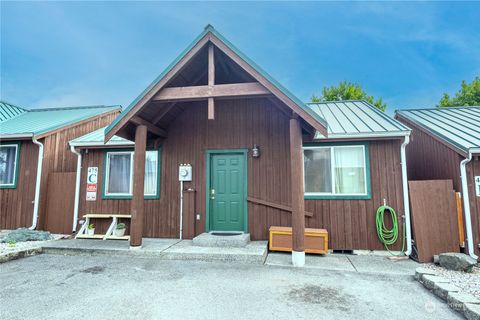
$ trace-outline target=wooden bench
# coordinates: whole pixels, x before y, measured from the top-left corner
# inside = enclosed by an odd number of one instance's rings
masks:
[[[327,230],[323,229],[305,228],[305,252],[307,253],[328,254],[328,234]],[[285,251],[292,252],[292,227],[284,227],[272,226],[269,230],[269,250],[274,251]]]
[[[85,221],[75,238],[94,239],[99,239],[108,240],[106,239],[115,240],[129,240],[130,236],[126,235],[121,237],[114,236],[114,231],[116,228],[118,223],[118,219],[131,219],[131,215],[127,214],[87,214],[82,217],[86,219]],[[104,234],[100,234],[88,235],[87,232],[88,225],[90,224],[90,219],[113,219],[106,233]]]

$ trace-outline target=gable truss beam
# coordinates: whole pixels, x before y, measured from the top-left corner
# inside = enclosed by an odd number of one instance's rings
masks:
[[[156,126],[152,123],[138,116],[135,116],[131,118],[131,121],[137,125],[143,125],[147,127],[148,131],[160,137],[164,137],[163,138],[167,137],[167,132],[164,130]]]
[[[245,96],[264,96],[269,95],[272,93],[258,82],[253,82],[249,83],[222,84],[210,86],[206,85],[202,86],[172,87],[163,89],[151,100],[158,101],[176,101],[199,100],[211,98],[221,98]]]

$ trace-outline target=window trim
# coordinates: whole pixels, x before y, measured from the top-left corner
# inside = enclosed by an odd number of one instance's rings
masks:
[[[130,148],[128,149],[104,149],[103,166],[103,177],[102,181],[103,185],[102,190],[102,199],[122,199],[131,200],[133,197],[133,188],[134,154],[134,150]],[[107,170],[110,170],[108,165],[109,159],[108,154],[130,154],[131,159],[130,182],[130,193],[107,193],[108,179]],[[161,148],[156,149],[147,149],[146,151],[157,151],[157,185],[156,194],[144,195],[144,199],[160,199],[161,173]]]
[[[17,188],[19,172],[19,167],[21,143],[19,142],[0,142],[0,146],[5,147],[14,146],[16,149],[15,161],[14,166],[14,174],[13,183],[11,184],[0,184],[0,189],[15,189]]]
[[[311,150],[323,148],[331,148],[331,156],[334,161],[334,147],[356,147],[361,146],[363,147],[364,155],[365,170],[364,174],[365,188],[366,192],[361,194],[335,194],[335,172],[334,168],[335,162],[331,160],[332,184],[332,193],[307,192],[304,190],[304,199],[324,199],[322,200],[337,199],[351,200],[360,199],[371,199],[371,178],[370,167],[369,146],[369,142],[345,142],[337,143],[331,142],[333,143],[320,143],[304,144],[302,148],[302,159],[304,156],[304,150]],[[305,180],[304,182],[304,187],[305,189]],[[305,178],[305,174],[304,172],[304,180]]]

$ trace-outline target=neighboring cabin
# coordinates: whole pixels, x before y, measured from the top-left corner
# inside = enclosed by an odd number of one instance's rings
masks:
[[[410,180],[452,179],[455,191],[463,193],[463,206],[465,225],[467,237],[467,245],[473,241],[473,245],[468,247],[469,250],[474,249],[475,253],[479,256],[480,230],[480,107],[454,107],[444,108],[401,110],[396,112],[396,119],[413,129],[411,141],[407,148],[408,176]],[[470,231],[474,239],[468,239]],[[468,222],[471,218],[471,229]],[[462,166],[465,171],[462,174]]]
[[[117,106],[103,106],[35,109],[25,109],[6,102],[0,102],[0,229],[14,229],[20,227],[37,227],[37,229],[48,229],[55,232],[66,231],[49,228],[47,215],[48,181],[53,178],[54,184],[61,183],[61,175],[56,173],[64,173],[75,172],[77,158],[71,153],[67,141],[109,124],[120,112],[121,108]],[[50,195],[61,204],[64,198],[75,197],[73,192],[69,194],[65,191]],[[67,233],[71,228],[71,221],[68,221]],[[53,212],[52,214],[61,216],[61,213]],[[58,189],[57,185],[50,187]]]
[[[193,168],[192,180],[184,182],[183,237],[187,239],[208,231],[233,231],[248,232],[253,240],[267,240],[269,226],[293,226],[293,251],[299,260],[303,251],[303,231],[305,226],[329,229],[330,248],[347,250],[358,249],[383,250],[383,245],[378,241],[375,226],[375,211],[385,201],[398,212],[399,225],[403,228],[402,216],[406,215],[408,240],[410,235],[408,200],[406,192],[406,168],[401,159],[410,129],[363,101],[348,101],[305,104],[258,67],[215,30],[210,25],[127,109],[106,128],[71,141],[71,145],[80,153],[82,160],[79,218],[85,213],[132,213],[132,220],[129,228],[131,246],[141,246],[143,237],[179,237],[180,223],[180,197],[179,164],[191,164]],[[98,168],[98,189],[95,200],[86,201],[86,180],[88,167]],[[401,239],[393,248],[400,250]]]

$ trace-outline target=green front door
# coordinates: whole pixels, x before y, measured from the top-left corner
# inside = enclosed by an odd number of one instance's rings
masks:
[[[210,180],[208,193],[209,209],[209,222],[211,231],[246,231],[246,155],[243,153],[232,153],[214,153],[210,154]]]

